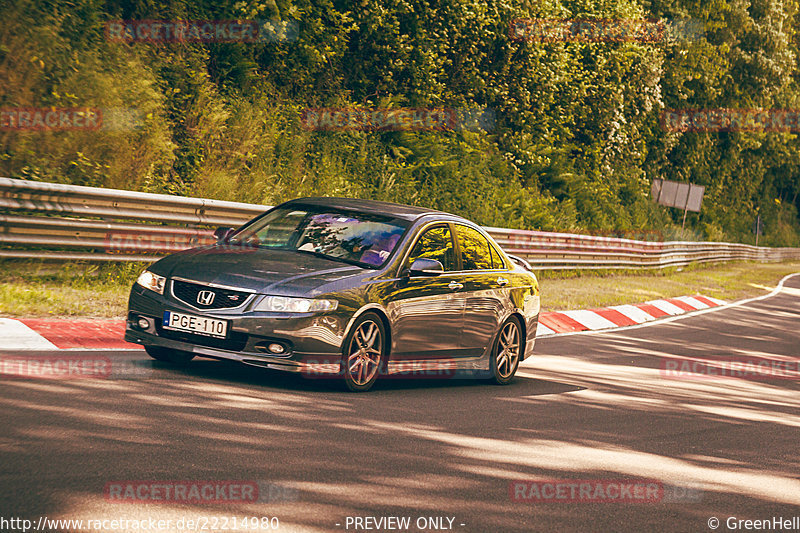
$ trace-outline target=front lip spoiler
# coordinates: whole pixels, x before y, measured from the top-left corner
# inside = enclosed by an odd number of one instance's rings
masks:
[[[221,360],[228,360],[251,366],[307,375],[337,374],[340,373],[340,364],[323,362],[317,363],[311,363],[283,360],[266,356],[262,358],[248,354],[242,354],[225,352],[223,356],[219,353],[213,355],[209,354],[197,354],[206,357]]]
[[[143,332],[127,329],[125,333],[125,340],[131,343],[150,346],[158,346],[192,353],[197,356],[220,360],[228,360],[248,365],[294,373],[302,373],[311,375],[328,374],[335,374],[340,372],[340,362],[332,362],[337,356],[330,354],[294,353],[302,357],[309,356],[318,357],[322,359],[320,363],[290,360],[259,354],[232,352],[168,339]]]

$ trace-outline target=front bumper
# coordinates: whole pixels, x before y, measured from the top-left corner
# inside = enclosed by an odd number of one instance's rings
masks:
[[[341,360],[341,347],[346,327],[351,317],[345,312],[285,314],[242,311],[242,309],[201,311],[186,305],[172,296],[163,296],[135,285],[131,291],[125,337],[125,341],[146,346],[154,346],[189,352],[204,357],[229,360],[277,370],[315,374],[339,373]],[[164,329],[162,323],[165,310],[214,318],[228,321],[229,332],[226,340]],[[273,343],[279,343],[287,349],[282,355],[269,354],[268,346]],[[138,324],[138,318],[146,318],[149,322],[148,328],[141,328]]]

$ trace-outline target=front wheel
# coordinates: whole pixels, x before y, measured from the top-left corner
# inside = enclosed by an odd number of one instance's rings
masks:
[[[370,389],[377,379],[384,360],[386,331],[382,321],[375,313],[367,312],[358,319],[346,341],[343,345],[342,370],[344,377],[344,383],[347,389],[354,392],[364,392]]]
[[[176,365],[182,365],[186,364],[194,358],[194,354],[187,352],[169,349],[161,347],[151,346],[145,346],[144,348],[148,355],[154,359]]]
[[[490,369],[492,374],[491,381],[498,384],[505,385],[511,383],[519,364],[522,346],[521,329],[519,321],[514,317],[510,317],[500,328],[491,357],[490,364]]]

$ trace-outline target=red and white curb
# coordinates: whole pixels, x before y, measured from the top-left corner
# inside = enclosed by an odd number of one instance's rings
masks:
[[[124,320],[110,320],[20,319],[0,318],[0,351],[15,350],[40,350],[139,349],[139,345],[128,343],[123,340],[125,327]],[[703,296],[684,296],[631,305],[622,305],[597,309],[541,313],[536,338],[586,331],[594,331],[633,326],[687,313],[726,305],[725,301]]]
[[[63,319],[16,319],[0,318],[0,351],[17,350],[37,350],[48,351],[52,350],[121,349],[141,349],[139,345],[124,342],[125,321],[116,319],[75,320]]]
[[[558,312],[544,312],[540,314],[537,332],[537,338],[584,331],[593,331],[632,326],[668,317],[727,305],[725,301],[697,295],[648,301],[642,304],[628,305],[621,305],[596,309]]]

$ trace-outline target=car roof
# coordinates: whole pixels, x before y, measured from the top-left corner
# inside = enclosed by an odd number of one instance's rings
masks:
[[[416,220],[426,215],[438,215],[461,218],[448,213],[428,208],[374,200],[334,197],[306,197],[288,201],[283,205],[287,206],[296,205],[304,205],[326,207],[338,209],[364,212],[366,213],[386,215],[411,221]]]

